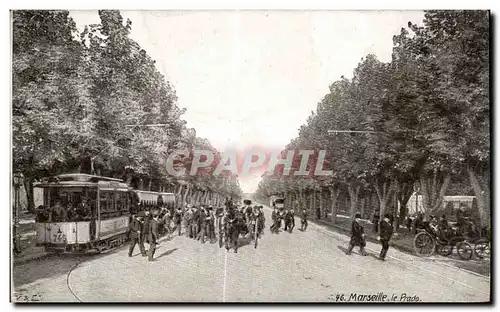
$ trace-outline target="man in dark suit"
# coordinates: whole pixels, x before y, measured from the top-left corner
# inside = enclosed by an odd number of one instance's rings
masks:
[[[146,211],[142,211],[143,214],[144,212],[144,220],[142,224],[142,232],[141,234],[142,238],[142,242],[148,242],[149,224],[151,221],[152,217],[149,211],[147,209]]]
[[[149,223],[148,240],[148,242],[150,246],[148,253],[148,261],[153,261],[154,254],[156,250],[156,249],[157,242],[159,238],[158,227],[159,223],[158,218],[158,214],[155,212],[153,215],[153,217]]]
[[[380,223],[380,235],[378,238],[382,245],[382,249],[379,256],[380,260],[385,261],[385,259],[387,252],[389,248],[389,242],[391,237],[393,233],[393,227],[390,222],[390,216],[389,214],[385,214],[383,219]]]
[[[191,225],[192,229],[191,230],[192,237],[193,239],[197,239],[199,231],[200,210],[198,207],[194,206],[193,209],[193,215],[191,221]]]
[[[365,256],[366,254],[364,250],[364,248],[366,245],[364,230],[363,226],[359,223],[360,217],[361,219],[361,215],[360,213],[356,213],[355,218],[352,222],[352,232],[351,239],[349,244],[349,248],[346,254],[350,255],[354,247],[355,246],[359,246],[361,255]]]
[[[308,225],[307,216],[307,210],[305,209],[303,209],[301,215],[301,231],[305,231],[306,230]]]
[[[144,212],[140,212],[138,215],[133,218],[129,225],[129,232],[130,244],[128,256],[131,257],[136,244],[139,245],[139,246],[142,256],[146,256],[146,252],[145,249],[144,244],[141,237],[142,231],[142,220],[144,216]]]
[[[201,241],[204,245],[205,241],[206,231],[206,225],[207,213],[205,208],[203,207],[201,207],[199,215],[198,225],[200,230],[199,231],[197,238],[197,240],[200,240],[201,238]]]

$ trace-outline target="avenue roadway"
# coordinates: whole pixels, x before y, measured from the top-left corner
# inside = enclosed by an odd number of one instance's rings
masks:
[[[351,256],[344,254],[350,238],[310,222],[306,232],[299,231],[300,222],[297,218],[294,233],[282,232],[276,235],[269,233],[270,210],[266,210],[266,230],[256,250],[251,242],[241,238],[241,243],[247,243],[236,252],[228,252],[216,244],[202,243],[180,236],[168,241],[162,238],[153,263],[141,256],[137,247],[132,258],[127,257],[128,245],[102,255],[55,255],[14,266],[13,271],[15,300],[40,300],[46,302],[128,302],[294,302],[336,302],[354,300],[353,293],[358,301],[376,300],[393,301],[417,300],[423,302],[489,302],[490,279],[452,266],[400,252],[391,247],[385,262],[376,259],[381,247],[373,242],[367,245],[368,256],[360,256],[357,246]],[[366,294],[373,297],[358,297]]]

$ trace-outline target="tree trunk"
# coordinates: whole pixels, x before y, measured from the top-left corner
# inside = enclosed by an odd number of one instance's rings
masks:
[[[321,189],[320,188],[319,194],[320,198],[319,196],[319,202],[320,216],[320,220],[322,215],[323,215],[324,209],[323,193]]]
[[[384,181],[384,182],[381,189],[379,182],[376,179],[375,188],[377,195],[380,204],[379,213],[380,218],[383,218],[384,214],[385,214],[386,206],[390,198],[390,195],[393,190],[394,184],[392,181]]]
[[[350,200],[350,215],[352,220],[354,220],[355,214],[356,214],[357,202],[361,186],[357,185],[359,186],[354,187],[354,186],[350,184],[348,185],[348,189]]]
[[[489,187],[489,183],[482,186],[478,179],[477,180],[476,174],[469,166],[467,169],[469,175],[470,181],[472,187],[477,201],[477,205],[480,219],[480,223],[481,229],[487,227],[485,228],[490,228],[490,206]]]
[[[361,199],[360,205],[360,209],[361,217],[364,218],[365,216],[365,208],[366,196],[363,196]]]
[[[423,207],[425,211],[424,214],[426,219],[433,212],[439,210],[443,200],[444,195],[447,189],[451,179],[451,175],[446,174],[441,183],[440,182],[437,175],[436,171],[431,178],[420,177],[420,186],[423,199]]]
[[[331,215],[332,221],[334,224],[336,222],[337,212],[337,201],[340,191],[339,193],[339,188],[336,186],[332,186],[328,189],[330,189],[331,203],[331,211],[332,217]]]
[[[33,180],[30,176],[25,176],[23,180],[26,193],[27,204],[27,208],[28,212],[33,213],[35,209],[34,204],[34,195],[33,184]]]
[[[398,191],[398,199],[400,203],[400,207],[399,216],[401,220],[403,220],[407,217],[408,213],[407,204],[413,193],[413,187],[412,183],[403,183],[402,187],[401,188],[399,193]]]
[[[184,206],[184,205],[186,202],[188,193],[189,193],[191,188],[190,184],[187,184],[186,186],[186,190],[183,197],[182,203],[181,204],[183,208]]]

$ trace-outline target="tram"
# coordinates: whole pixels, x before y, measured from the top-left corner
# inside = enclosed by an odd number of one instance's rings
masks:
[[[101,252],[121,245],[127,240],[128,230],[131,214],[142,208],[146,203],[157,206],[159,202],[170,203],[175,200],[172,193],[162,193],[134,190],[121,180],[112,178],[85,174],[65,174],[43,179],[34,185],[43,199],[41,206],[37,207],[37,214],[35,222],[36,232],[36,245],[44,246],[47,251],[64,252]],[[137,205],[140,201],[141,205]]]

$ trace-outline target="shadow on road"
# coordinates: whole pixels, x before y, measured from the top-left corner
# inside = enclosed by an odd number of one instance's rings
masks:
[[[346,254],[348,250],[348,249],[343,246],[337,245],[339,246],[337,246],[339,250],[340,250],[344,253]]]
[[[43,258],[33,260],[22,264],[12,266],[14,278],[13,277],[14,287],[18,287],[22,285],[29,284],[41,279],[54,278],[65,275],[78,263],[82,263],[107,256],[128,249],[129,245],[127,243],[123,245],[108,251],[100,253],[62,253],[60,254],[52,253]]]
[[[238,240],[238,248],[240,248],[251,244],[252,242],[251,238],[249,237],[240,237]]]
[[[164,252],[157,257],[157,259],[171,254],[177,250],[179,249],[177,248],[173,248],[175,249],[171,249]]]

